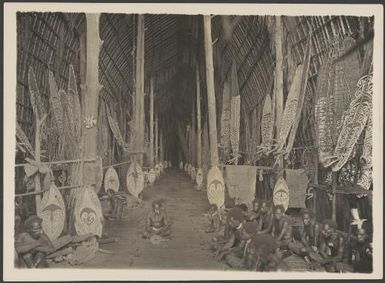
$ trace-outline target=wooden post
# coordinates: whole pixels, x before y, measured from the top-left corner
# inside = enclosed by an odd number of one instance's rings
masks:
[[[214,83],[213,55],[212,43],[211,28],[211,16],[204,15],[204,32],[205,48],[206,70],[207,89],[208,103],[209,126],[210,148],[210,158],[212,166],[218,166],[219,164],[218,152],[217,139],[216,114],[215,88]]]
[[[196,107],[195,103],[192,103],[192,118],[191,137],[192,140],[191,145],[191,165],[195,167],[196,165],[196,137],[195,139],[196,131],[195,127],[196,122],[195,107]]]
[[[160,155],[159,153],[160,157],[160,162],[163,162],[163,157],[164,159],[163,152],[163,135],[162,130],[160,130],[159,139],[159,145]]]
[[[158,115],[159,110],[157,106],[155,114],[155,164],[159,163],[158,162],[159,157],[158,154],[158,134],[159,136],[158,131],[159,133],[158,128],[158,117],[159,113]]]
[[[283,112],[283,71],[282,36],[282,21],[281,16],[275,16],[275,49],[276,57],[275,80],[275,85],[274,83],[275,89],[274,93],[275,99],[275,108],[276,114],[275,112],[276,132],[276,140],[279,137],[282,120]],[[279,164],[278,171],[278,177],[282,176],[283,172],[283,154],[278,157]]]
[[[198,168],[202,168],[202,140],[201,121],[201,117],[200,98],[200,83],[199,70],[199,66],[197,63],[196,72],[196,78],[197,106],[197,164]]]
[[[137,123],[136,125],[137,129],[137,135],[136,139],[137,143],[136,146],[136,150],[142,151],[144,144],[144,129],[145,125],[144,106],[144,15],[138,15],[137,30],[137,39],[136,68],[135,93],[136,97]],[[139,164],[143,167],[143,154],[140,154],[138,160]]]
[[[83,87],[84,92],[83,117],[86,118],[93,118],[99,124],[98,115],[99,93],[102,88],[101,84],[99,82],[99,54],[103,41],[100,40],[99,35],[99,20],[100,14],[86,14],[87,27],[86,28],[86,59],[87,57],[86,66],[86,83]],[[83,138],[84,143],[83,158],[86,159],[96,158],[97,154],[97,132],[98,128],[96,124],[88,127],[83,123]],[[83,183],[90,184],[94,182],[94,178],[93,174],[83,174]],[[83,163],[83,172],[87,166],[93,166],[89,163]],[[93,172],[93,170],[89,168],[86,172]]]
[[[36,120],[35,125],[36,123],[35,130],[35,159],[38,164],[41,160],[41,140],[40,142],[42,124],[43,124],[47,116],[47,114],[44,115],[41,119],[39,118],[37,112],[36,114]],[[40,174],[38,170],[34,178],[35,188],[35,192],[40,192],[41,190]],[[35,198],[36,206],[36,211],[38,211],[40,206],[41,200],[41,196],[40,194],[36,194]]]
[[[153,165],[154,161],[154,91],[153,78],[151,78],[150,85],[150,162],[149,166],[152,168],[154,164]]]
[[[282,42],[282,25],[281,16],[275,16],[275,52],[276,56],[275,81],[275,92],[274,92],[276,104],[276,137],[278,137],[280,132],[281,122],[282,124],[283,106],[283,65]]]
[[[332,175],[332,195],[333,193],[332,200],[332,220],[335,224],[336,222],[336,196],[337,178],[337,172],[333,172]]]

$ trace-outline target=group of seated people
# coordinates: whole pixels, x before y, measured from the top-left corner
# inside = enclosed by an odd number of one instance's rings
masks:
[[[243,269],[257,271],[286,271],[290,269],[283,259],[293,254],[297,255],[303,258],[309,270],[325,270],[329,272],[372,272],[372,255],[371,242],[369,237],[364,229],[357,229],[352,237],[347,238],[337,230],[336,224],[330,220],[326,220],[321,224],[316,221],[312,212],[306,209],[302,210],[302,220],[303,228],[296,234],[289,218],[285,213],[285,209],[281,205],[272,206],[269,201],[263,201],[253,200],[253,209],[249,212],[246,205],[242,204],[227,210],[220,220],[216,205],[211,205],[208,212],[209,224],[205,231],[209,233],[215,232],[218,234],[213,237],[213,247],[217,261],[223,261],[235,269]]]

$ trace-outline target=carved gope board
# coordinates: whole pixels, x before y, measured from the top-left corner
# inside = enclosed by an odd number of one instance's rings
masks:
[[[66,215],[64,202],[60,192],[54,183],[51,183],[50,188],[47,192],[45,192],[42,198],[40,206],[38,210],[38,216],[43,220],[42,224],[42,228],[51,241],[55,240],[59,237],[63,230],[65,223],[65,219]]]
[[[187,172],[188,172],[188,165],[186,162],[184,165],[184,171]]]
[[[181,170],[183,170],[184,166],[183,162],[181,161],[179,164],[180,171]]]
[[[187,168],[187,172],[191,177],[191,171],[192,167],[191,164],[188,164]]]
[[[298,108],[298,102],[300,94],[301,88],[301,84],[303,69],[303,65],[299,65],[296,70],[294,78],[290,87],[290,89],[283,114],[283,117],[281,123],[281,127],[278,140],[279,150],[281,150],[285,147],[286,141],[294,122]]]
[[[287,184],[285,180],[281,177],[277,180],[273,192],[273,201],[274,205],[282,205],[286,211],[289,205],[289,189]]]
[[[370,187],[372,182],[372,168],[366,167],[368,168],[363,168],[360,175],[358,180],[357,185],[366,190],[369,190]]]
[[[216,204],[218,208],[222,207],[224,203],[225,193],[225,186],[224,182],[223,175],[219,168],[215,166],[213,166],[213,167],[209,169],[207,177],[207,194],[210,204]]]
[[[272,108],[272,101],[270,95],[266,95],[266,97],[264,103],[263,111],[262,115],[261,128],[262,141],[262,145],[268,147],[268,148],[272,145],[273,137],[273,128],[274,124]]]
[[[220,140],[222,145],[225,157],[226,158],[228,157],[230,150],[231,145],[230,140],[230,129],[231,109],[231,105],[230,86],[228,82],[224,83],[223,95],[222,104],[221,125],[221,136]]]
[[[332,166],[332,170],[335,172],[341,169],[349,159],[355,145],[365,126],[372,107],[372,76],[366,76],[360,79],[360,81],[365,81],[357,83],[358,88],[355,99],[353,99],[348,110],[345,112],[341,131],[340,132],[334,154],[338,158],[338,162]]]
[[[239,148],[240,116],[240,95],[236,96],[233,96],[231,100],[231,113],[230,132],[230,136],[232,151],[234,156],[237,157],[238,155]],[[234,164],[237,164],[238,158],[236,158],[236,163]]]
[[[164,161],[164,166],[163,164],[164,169],[167,169],[168,167],[168,161]]]
[[[201,168],[200,167],[197,171],[196,178],[196,182],[199,188],[202,186],[204,177],[203,174],[203,172]]]
[[[71,65],[70,64],[69,70],[68,91],[68,95],[72,97],[73,105],[72,103],[72,108],[74,124],[77,125],[74,130],[74,133],[73,133],[75,137],[79,138],[81,134],[81,126],[80,128],[81,122],[81,106],[78,92],[77,87],[76,78],[73,66]]]
[[[196,176],[196,169],[193,167],[192,166],[190,173],[192,180],[195,180]]]
[[[118,192],[119,190],[120,184],[118,175],[116,171],[113,167],[109,167],[106,172],[105,174],[104,181],[104,188],[107,193],[108,188],[109,189],[111,189],[115,192]]]
[[[49,84],[49,99],[53,115],[58,133],[63,133],[65,129],[64,122],[65,117],[64,116],[64,110],[59,95],[59,90],[54,77],[53,73],[50,71],[49,72],[48,80]]]
[[[78,235],[93,234],[98,235],[100,238],[102,234],[102,210],[101,205],[96,193],[91,187],[87,186],[79,189],[80,190],[77,196],[78,198],[75,204],[74,214],[75,222],[75,228]]]
[[[154,169],[150,169],[149,173],[148,174],[148,180],[150,184],[153,184],[155,182],[156,178],[156,173]]]
[[[333,143],[331,130],[330,125],[330,120],[332,115],[331,111],[329,107],[329,100],[328,95],[330,95],[331,89],[330,83],[331,69],[332,64],[331,63],[332,59],[328,56],[324,61],[320,68],[317,80],[316,101],[316,105],[315,110],[316,120],[315,118],[317,128],[316,133],[318,141],[319,147],[319,159],[322,164],[326,166],[327,159],[325,159],[333,154]]]
[[[129,167],[127,173],[126,179],[127,185],[127,189],[133,196],[138,197],[141,192],[143,191],[144,187],[144,175],[143,171],[141,167],[137,162],[133,162]]]

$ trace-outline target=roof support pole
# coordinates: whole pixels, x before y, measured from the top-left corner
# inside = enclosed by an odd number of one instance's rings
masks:
[[[198,168],[202,168],[202,140],[201,121],[201,116],[200,97],[200,83],[199,70],[199,66],[197,63],[196,70],[196,94],[197,102],[196,100],[197,106],[196,105],[197,111],[197,166]]]
[[[205,49],[206,71],[207,88],[208,104],[209,126],[210,152],[210,156],[211,166],[218,166],[219,164],[217,138],[216,113],[216,103],[215,96],[214,79],[213,56],[212,42],[211,29],[211,17],[206,15],[204,17],[204,37]]]
[[[158,124],[158,114],[159,110],[157,106],[155,114],[155,164],[159,163],[158,162],[159,157],[158,154],[158,137],[159,133]]]
[[[276,138],[279,138],[280,129],[282,121],[283,109],[283,68],[282,31],[282,20],[281,16],[275,16],[275,31],[274,35],[275,49],[276,59],[274,92],[275,100],[275,111],[276,109],[275,117],[276,125],[275,123],[276,133]],[[283,156],[281,156],[278,161],[279,167],[281,170],[283,167]],[[280,175],[282,173],[280,169],[279,172]]]
[[[150,155],[149,160],[150,158],[150,162],[149,166],[152,168],[154,164],[153,165],[154,161],[154,87],[153,78],[151,78],[150,85],[150,123],[149,121],[150,127]]]
[[[103,86],[99,82],[99,54],[103,41],[100,40],[99,35],[99,22],[100,14],[86,14],[86,72],[85,76],[86,80],[84,85],[82,85],[83,98],[83,118],[88,119],[92,119],[97,123],[87,125],[83,124],[82,126],[83,140],[82,138],[83,146],[83,159],[92,159],[97,157],[97,132],[98,128],[96,124],[99,122],[98,117],[99,94]],[[92,168],[87,168],[88,166],[92,166],[92,163],[84,163],[81,169],[83,172],[87,172],[87,174],[81,173],[84,184],[88,184],[93,183],[96,177],[94,174],[89,174],[89,172],[93,172]]]
[[[136,133],[135,137],[136,145],[134,150],[143,151],[144,139],[144,125],[145,121],[144,110],[144,31],[144,15],[137,15],[137,39],[136,62],[136,68],[135,91],[135,97],[136,95],[135,104],[135,109],[137,118],[135,122],[135,129]],[[143,153],[141,153],[136,160],[138,161],[141,166],[143,166]]]

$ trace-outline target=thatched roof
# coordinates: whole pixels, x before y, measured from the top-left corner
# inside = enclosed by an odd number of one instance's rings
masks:
[[[200,63],[202,93],[205,94],[205,79],[202,16],[160,15],[145,15],[145,89],[148,94],[150,77],[154,77],[156,82],[155,92],[163,125],[174,125],[174,121],[182,121],[186,124],[191,122],[191,104],[195,98],[195,64]],[[71,63],[80,77],[80,45],[79,37],[85,27],[85,14],[44,13],[18,13],[18,38],[17,113],[19,122],[28,135],[32,135],[31,125],[33,116],[29,99],[27,73],[30,66],[34,69],[41,92],[46,95],[48,91],[48,69],[53,70],[59,85],[63,88],[67,83],[68,67]],[[214,16],[212,22],[212,33],[214,44],[215,83],[219,110],[223,83],[228,75],[233,60],[236,61],[241,99],[248,112],[260,106],[266,94],[271,92],[275,58],[272,38],[271,17],[262,16],[228,17]],[[308,34],[312,31],[312,56],[310,64],[309,81],[297,144],[308,145],[313,143],[315,137],[308,127],[314,124],[314,93],[318,68],[333,39],[352,35],[356,37],[359,32],[359,19],[355,17],[336,16],[330,17],[284,17],[285,55],[285,72],[290,74],[294,66],[302,61]],[[100,37],[104,42],[100,55],[99,71],[101,83],[104,87],[102,96],[104,101],[112,105],[123,104],[125,112],[117,115],[130,116],[132,109],[131,97],[134,89],[134,62],[136,33],[135,16],[124,14],[102,14],[100,20]],[[227,33],[224,24],[235,23],[233,32]],[[171,131],[173,126],[164,128]]]

